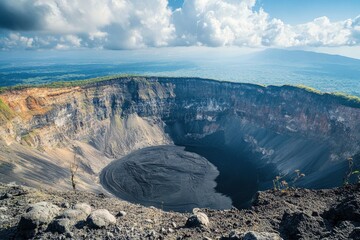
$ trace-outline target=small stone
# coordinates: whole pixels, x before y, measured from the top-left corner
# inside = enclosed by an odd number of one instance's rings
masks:
[[[171,228],[169,228],[168,231],[170,233],[174,233],[174,230]]]
[[[59,240],[65,240],[67,238],[63,235],[60,235],[59,238]]]
[[[70,208],[70,204],[67,202],[65,202],[61,204],[61,207],[64,208]]]
[[[0,224],[6,222],[10,220],[10,217],[7,215],[1,214],[0,217]]]
[[[177,224],[174,222],[173,222],[170,224],[174,227],[172,228],[177,228]]]
[[[9,209],[7,207],[0,207],[0,212],[5,212]]]
[[[99,209],[94,211],[88,216],[87,221],[90,227],[95,228],[102,228],[107,227],[107,226],[112,224],[116,224],[116,219],[108,210],[104,209]]]
[[[0,200],[9,199],[7,198],[12,198],[13,196],[13,195],[9,193],[6,193],[0,197]]]
[[[229,235],[228,239],[235,240],[239,240],[243,238],[240,238],[240,235],[237,231],[233,230],[235,231],[231,231]]]
[[[147,236],[154,237],[156,236],[156,231],[154,230],[150,230]]]
[[[106,197],[104,193],[99,193],[98,196],[100,198],[105,198]]]
[[[126,216],[127,213],[125,211],[121,211],[115,216],[119,217],[123,217]]]
[[[209,224],[209,220],[206,214],[198,211],[195,214],[188,218],[188,219],[185,225],[187,227],[207,227]]]
[[[313,211],[312,214],[313,217],[318,217],[319,215],[320,214],[316,211]]]
[[[146,219],[145,222],[152,224],[154,222],[150,219]]]
[[[67,232],[66,235],[67,238],[73,239],[74,238],[74,234],[71,232]]]
[[[5,196],[7,198],[12,198],[14,196],[12,194],[8,193],[6,193]]]
[[[107,232],[106,234],[108,238],[114,238],[114,236],[111,232]]]

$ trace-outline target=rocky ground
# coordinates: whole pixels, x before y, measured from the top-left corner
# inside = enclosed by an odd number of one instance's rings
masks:
[[[258,193],[251,209],[245,210],[232,209],[225,211],[219,211],[204,209],[194,209],[193,213],[185,214],[163,211],[152,207],[148,208],[123,201],[110,197],[83,192],[60,192],[43,189],[37,189],[11,184],[0,184],[0,239],[22,239],[26,238],[41,239],[249,239],[360,239],[360,185],[354,185],[328,190],[291,189],[284,191],[268,191]]]

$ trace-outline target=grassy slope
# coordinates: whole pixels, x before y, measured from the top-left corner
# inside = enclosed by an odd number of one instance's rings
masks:
[[[318,95],[327,96],[331,96],[336,98],[337,99],[344,105],[357,108],[360,108],[360,97],[355,96],[340,92],[328,93],[324,93],[316,89],[303,85],[297,85],[293,87],[302,89],[308,92],[313,93]]]
[[[6,87],[0,87],[0,93],[13,90],[20,90],[33,87],[50,88],[56,88],[71,87],[82,86],[93,83],[99,82],[116,79],[118,78],[131,77],[135,77],[135,75],[111,75],[113,76],[109,76],[94,78],[82,80],[66,81],[55,82],[44,84],[40,84],[24,85],[26,84],[21,85]]]
[[[0,98],[0,123],[6,122],[7,120],[11,119],[14,115],[13,111],[10,108],[7,104],[5,104]]]

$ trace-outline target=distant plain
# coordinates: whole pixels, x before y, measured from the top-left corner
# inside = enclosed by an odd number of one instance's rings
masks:
[[[360,96],[360,60],[341,56],[302,51],[294,51],[271,49],[243,54],[230,49],[221,53],[215,50],[207,52],[199,50],[195,52],[190,49],[182,48],[169,50],[165,49],[155,51],[149,50],[124,51],[72,52],[30,52],[26,54],[22,52],[1,53],[0,68],[0,86],[9,86],[21,84],[39,84],[60,81],[66,81],[118,74],[125,74],[180,77],[198,77],[229,81],[251,83],[265,85],[305,85],[319,90],[323,92],[341,92],[352,95]]]

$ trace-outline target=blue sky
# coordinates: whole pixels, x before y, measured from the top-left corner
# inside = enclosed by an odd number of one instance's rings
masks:
[[[290,24],[297,24],[306,22],[311,21],[317,17],[326,16],[333,21],[344,20],[350,18],[354,18],[360,15],[360,0],[257,0],[257,7],[261,6],[263,8],[269,13],[271,17],[279,18]]]
[[[285,21],[290,24],[297,24],[306,22],[311,21],[317,17],[326,16],[335,21],[343,20],[349,18],[354,18],[360,14],[360,0],[258,0],[256,6],[257,9],[261,7],[270,14],[270,16],[275,18],[279,18]],[[174,9],[182,7],[184,0],[169,0],[169,6]]]
[[[180,8],[183,4],[184,0],[169,0],[169,6],[173,9]]]

